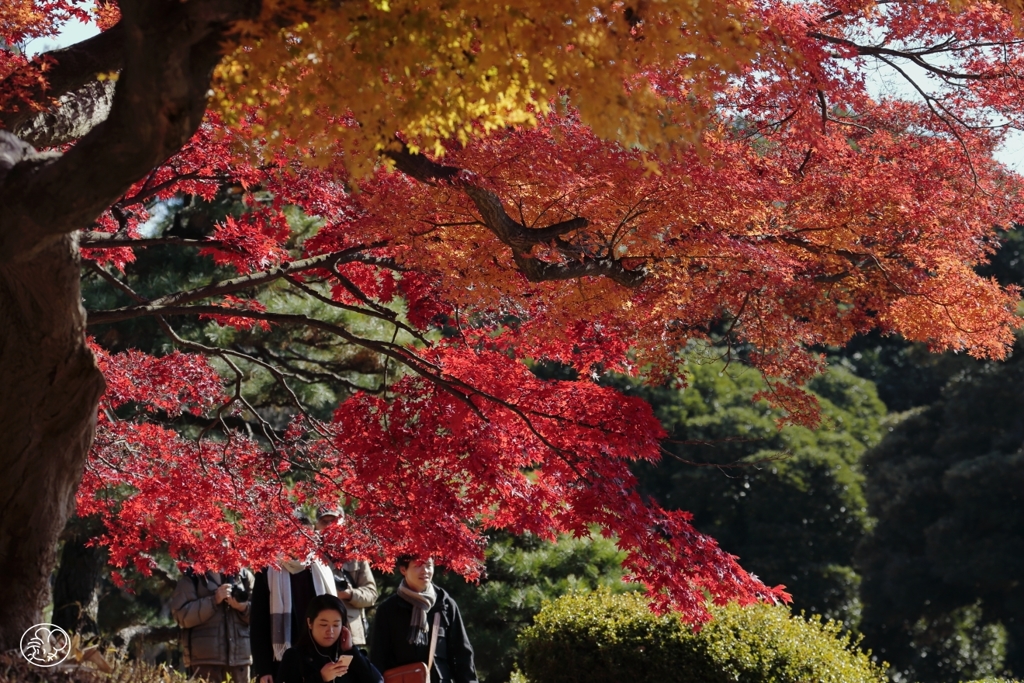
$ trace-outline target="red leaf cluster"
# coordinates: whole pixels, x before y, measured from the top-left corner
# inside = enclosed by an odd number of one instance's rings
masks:
[[[573,92],[533,128],[480,129],[466,145],[450,143],[443,156],[411,156],[402,133],[368,178],[349,178],[343,146],[315,153],[293,140],[268,140],[259,110],[230,125],[212,114],[187,146],[136,184],[83,237],[83,258],[133,304],[89,314],[92,326],[152,316],[185,353],[95,352],[108,380],[93,454],[79,496],[79,512],[103,515],[113,564],[146,567],[159,549],[198,567],[256,566],[326,548],[386,565],[401,552],[428,552],[469,577],[479,573],[483,534],[493,527],[540,535],[605,533],[617,536],[632,577],[646,585],[656,605],[704,620],[707,593],[717,601],[785,598],[747,574],[682,512],[666,511],[636,494],[630,464],[658,460],[662,431],[648,406],[599,384],[602,372],[642,373],[654,381],[674,380],[692,344],[723,344],[770,378],[766,397],[806,424],[816,420],[816,403],[800,386],[822,368],[821,345],[840,345],[871,329],[982,357],[1001,358],[1011,344],[1019,293],[976,274],[996,246],[995,228],[1021,220],[1021,179],[992,159],[1007,130],[1024,119],[1018,76],[1024,59],[1019,26],[998,6],[979,1],[954,12],[944,2],[887,3],[758,1],[743,31],[761,44],[758,60],[719,77],[720,92],[691,92],[689,76],[699,55],[651,65],[625,91],[645,90],[708,113],[704,128],[681,132],[699,143],[651,152],[600,139],[572,110]],[[156,246],[199,250],[231,277],[146,300],[127,285],[136,250]],[[160,215],[185,203],[229,199],[235,210],[198,238],[157,232]],[[246,401],[240,364],[271,373],[295,404],[266,417]],[[210,320],[235,329],[249,345],[280,344],[274,356],[174,333],[172,322]],[[349,525],[321,539],[297,521],[294,512],[302,505],[342,500],[351,508]],[[311,375],[293,347],[301,342],[324,352],[360,348],[359,381],[334,369]],[[288,382],[327,382],[346,387],[329,420],[306,409]],[[15,4],[50,12],[42,23],[25,14],[0,41],[46,34],[72,5]],[[872,97],[864,73],[871,59],[904,80],[910,97]],[[529,370],[543,360],[573,369],[574,381],[542,381]],[[5,82],[0,108],[40,86],[39,78]],[[22,57],[0,49],[0,78],[26,66]],[[684,128],[693,121],[666,106],[660,126]],[[303,301],[289,308],[266,294],[273,287]],[[357,124],[323,117],[324,131]],[[299,237],[297,215],[317,223]],[[929,74],[915,80],[907,63]]]

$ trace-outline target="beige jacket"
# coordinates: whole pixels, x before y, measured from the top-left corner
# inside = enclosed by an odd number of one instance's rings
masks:
[[[347,617],[354,644],[358,646],[365,646],[367,641],[367,635],[363,620],[364,610],[374,605],[378,596],[378,590],[369,563],[364,561],[348,561],[341,566],[352,587],[352,597],[348,600],[342,600],[347,608]],[[342,571],[335,569],[335,576],[342,576]]]

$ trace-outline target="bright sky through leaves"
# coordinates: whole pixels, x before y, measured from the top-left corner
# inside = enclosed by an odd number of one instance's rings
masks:
[[[865,69],[865,76],[869,90],[874,97],[895,97],[914,101],[917,94],[906,81],[890,69],[878,65]],[[67,46],[84,40],[98,33],[98,28],[91,24],[85,24],[77,19],[71,19],[56,37],[34,39],[26,44],[25,49],[28,54],[34,54]],[[1019,173],[1024,173],[1024,131],[1014,130],[1008,133],[1006,139],[993,156],[998,160]],[[909,64],[907,71],[921,82],[926,82],[926,73],[921,69]]]

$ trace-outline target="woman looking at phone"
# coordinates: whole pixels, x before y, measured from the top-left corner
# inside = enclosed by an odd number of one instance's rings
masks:
[[[301,635],[297,645],[287,650],[282,658],[277,678],[278,683],[382,683],[382,676],[352,642],[352,635],[347,625],[347,610],[341,600],[334,595],[324,594],[311,599],[306,612],[307,630]]]

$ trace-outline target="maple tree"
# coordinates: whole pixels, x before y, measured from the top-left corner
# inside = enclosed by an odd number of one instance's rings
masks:
[[[18,0],[0,18],[0,326],[0,435],[5,476],[0,495],[0,648],[12,644],[42,609],[56,536],[73,508],[104,517],[112,563],[145,565],[158,547],[197,567],[260,565],[318,544],[292,516],[295,506],[344,496],[354,510],[346,529],[322,540],[335,551],[386,561],[405,551],[428,551],[468,577],[479,570],[483,530],[585,534],[595,524],[618,539],[630,577],[645,584],[656,607],[707,620],[706,594],[720,603],[785,597],[748,574],[680,511],[667,511],[636,494],[630,463],[658,460],[662,430],[647,404],[592,381],[595,373],[612,370],[663,379],[678,375],[688,345],[712,340],[765,374],[767,397],[798,423],[815,420],[816,402],[800,386],[824,367],[810,345],[839,345],[872,328],[983,357],[1002,357],[1011,343],[1017,292],[974,272],[992,250],[996,227],[1020,218],[1020,179],[991,158],[1007,131],[1020,126],[1021,33],[1014,4],[724,1],[654,4],[333,2],[230,0],[124,0],[95,7],[102,34],[33,59],[13,47],[32,36],[50,35],[81,8],[64,0]],[[204,282],[145,292],[132,287],[129,267],[141,249],[194,249],[217,266]],[[212,202],[230,193],[242,206],[201,230],[151,232],[150,214],[171,201]],[[176,351],[157,355],[88,341],[87,329],[152,318]],[[868,61],[892,68],[918,98],[872,99],[863,73]],[[246,384],[255,374],[273,381],[290,406],[269,416],[252,403]],[[82,271],[107,283],[123,301],[85,314],[80,301]],[[276,339],[275,346],[181,332],[182,321]],[[577,381],[541,381],[527,367],[535,358],[570,365]],[[328,416],[311,409],[297,385],[335,387]],[[298,213],[318,219],[315,231],[296,231]]]

